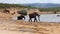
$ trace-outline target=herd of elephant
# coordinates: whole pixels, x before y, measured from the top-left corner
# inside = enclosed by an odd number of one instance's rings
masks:
[[[34,22],[36,22],[39,20],[40,22],[40,17],[39,19],[40,15],[36,12],[32,12],[34,13],[28,14],[29,18],[29,22],[32,22],[32,18],[34,18]],[[17,16],[18,21],[19,20],[22,20],[24,18],[25,20],[25,15],[21,14],[19,15],[21,16]],[[2,12],[6,13],[10,13],[10,11],[6,9]],[[15,12],[13,13],[12,14],[12,15],[16,13]],[[38,19],[37,21],[36,15],[38,18]],[[19,14],[18,11],[17,13]]]

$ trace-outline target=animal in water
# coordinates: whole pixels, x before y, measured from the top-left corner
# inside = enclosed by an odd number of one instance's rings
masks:
[[[57,15],[57,17],[60,17],[60,15]]]
[[[22,20],[24,18],[25,20],[25,16],[21,15],[22,16],[18,16],[17,19],[18,20]]]
[[[10,11],[6,9],[2,12],[5,13],[10,13]]]
[[[32,12],[34,13],[29,14],[29,22],[32,22],[32,18],[34,18],[34,22],[37,22],[37,20],[36,16],[38,16],[38,20],[40,21],[39,15],[40,16],[37,12]]]

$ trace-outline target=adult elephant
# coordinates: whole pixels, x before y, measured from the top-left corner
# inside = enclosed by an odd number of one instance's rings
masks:
[[[32,12],[34,13],[29,14],[29,22],[32,22],[32,18],[34,18],[34,23],[36,21],[37,23],[37,19],[36,16],[38,16],[38,20],[40,21],[39,15],[40,16],[37,12]]]

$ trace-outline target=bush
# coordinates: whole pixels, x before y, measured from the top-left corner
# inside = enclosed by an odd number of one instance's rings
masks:
[[[22,11],[18,11],[18,14],[27,15],[27,11],[25,10],[20,10]]]

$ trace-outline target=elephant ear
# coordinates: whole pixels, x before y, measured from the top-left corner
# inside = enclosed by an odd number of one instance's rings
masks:
[[[25,10],[20,10],[22,11],[18,11],[18,14],[27,15],[27,11]]]

